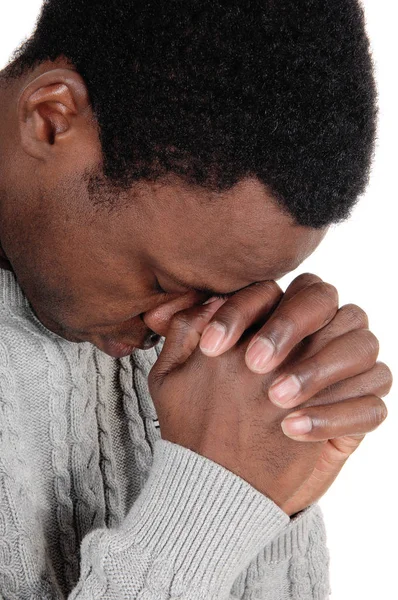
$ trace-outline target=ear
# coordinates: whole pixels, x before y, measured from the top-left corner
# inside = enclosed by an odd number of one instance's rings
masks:
[[[93,130],[94,121],[86,86],[82,78],[75,70],[58,68],[45,72],[27,84],[20,95],[18,102],[18,116],[21,139],[21,144],[26,153],[39,160],[48,160],[56,152],[65,150],[65,146],[72,142],[77,144],[87,133],[87,129]]]

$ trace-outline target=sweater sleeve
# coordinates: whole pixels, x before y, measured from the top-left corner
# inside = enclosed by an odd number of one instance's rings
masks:
[[[289,525],[267,545],[262,549],[235,581],[231,591],[230,600],[240,600],[244,598],[258,598],[270,600],[327,600],[331,593],[329,577],[329,553],[326,543],[326,532],[322,513],[318,504],[313,504],[290,519]]]
[[[69,600],[165,600],[169,598],[184,600],[230,600],[233,583],[254,558],[288,527],[290,519],[275,503],[232,472],[184,447],[161,439],[155,443],[153,467],[140,495],[120,527],[112,530],[101,529],[93,531],[83,541],[81,549],[81,576],[76,588],[69,596]]]

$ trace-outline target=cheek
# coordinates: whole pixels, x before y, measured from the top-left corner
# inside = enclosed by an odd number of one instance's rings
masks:
[[[141,317],[145,310],[154,306],[154,300],[146,299],[135,294],[128,299],[123,294],[117,295],[111,285],[107,283],[102,289],[97,286],[93,288],[78,286],[74,293],[70,288],[66,289],[59,287],[48,296],[44,295],[38,298],[38,305],[49,318],[56,322],[65,330],[78,334],[108,335],[112,333],[129,334],[137,327],[143,327],[144,323]]]

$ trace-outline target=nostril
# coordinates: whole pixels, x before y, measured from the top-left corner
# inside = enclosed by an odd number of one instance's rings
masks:
[[[160,341],[161,337],[161,336],[153,332],[147,336],[143,345],[144,349],[148,349],[154,346]]]

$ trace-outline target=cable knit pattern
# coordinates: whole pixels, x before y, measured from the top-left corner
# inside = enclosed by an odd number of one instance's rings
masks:
[[[106,391],[106,370],[104,362],[107,357],[102,353],[97,351],[95,355],[95,361],[97,372],[97,383],[96,387],[97,403],[98,435],[100,450],[100,465],[103,475],[105,499],[108,510],[106,521],[107,526],[112,527],[116,527],[120,525],[122,518],[120,503],[120,497],[116,474],[115,459],[112,446],[112,442],[108,425],[108,417]]]
[[[135,356],[137,363],[132,370],[130,359],[121,359],[120,381],[124,396],[124,405],[128,422],[129,430],[134,449],[136,464],[139,476],[139,489],[141,489],[147,478],[152,462],[152,451],[146,436],[145,426],[139,411],[139,402],[137,394],[138,388],[133,387],[134,382],[142,382],[142,369],[149,367],[137,352]]]
[[[136,350],[131,357],[114,360],[89,344],[73,344],[48,331],[36,318],[11,272],[0,271],[0,600],[326,600],[330,593],[328,574],[329,557],[321,511],[316,504],[290,519],[278,506],[230,471],[188,449],[162,439],[156,424],[157,414],[148,389],[148,375],[164,343],[148,351]]]
[[[2,418],[2,426],[0,431],[0,538],[1,557],[0,576],[1,588],[4,594],[16,594],[19,590],[19,583],[17,579],[15,553],[12,546],[16,546],[18,542],[13,535],[10,526],[10,516],[12,509],[10,498],[12,491],[20,496],[21,491],[18,487],[18,483],[13,475],[15,469],[10,453],[5,453],[5,447],[9,446],[14,449],[18,449],[19,436],[14,424],[15,407],[12,399],[15,395],[16,388],[14,374],[10,373],[10,361],[7,347],[0,341],[0,406]]]
[[[70,412],[71,434],[71,464],[73,475],[73,487],[75,502],[75,524],[79,544],[86,534],[92,529],[103,525],[105,514],[105,503],[103,495],[103,484],[102,475],[99,468],[99,455],[98,426],[96,412],[96,381],[92,346],[88,343],[73,346],[69,362],[71,369],[71,395]],[[70,583],[76,584],[78,579]]]
[[[311,592],[315,600],[321,600],[326,597],[331,593],[331,589],[328,575],[330,562],[330,557],[326,542],[327,542],[325,526],[320,509],[313,511],[313,525],[309,533],[309,539],[307,561],[311,585]]]
[[[160,438],[160,434],[154,425],[154,422],[157,418],[157,413],[148,389],[148,377],[151,369],[160,354],[160,349],[164,342],[164,337],[159,345],[150,350],[145,352],[138,350],[133,354],[133,359],[136,366],[133,382],[136,390],[140,399],[139,406],[142,417],[145,422],[146,437],[151,449],[152,455],[156,440]]]
[[[48,368],[47,373],[48,394],[50,406],[49,436],[51,444],[51,461],[54,477],[54,488],[57,510],[57,520],[59,528],[62,556],[65,566],[65,578],[68,583],[76,581],[78,574],[78,568],[76,534],[73,521],[73,505],[71,495],[71,476],[69,468],[69,457],[70,449],[67,440],[67,378],[63,369],[64,363],[51,352],[47,351],[46,356]]]
[[[49,580],[52,566],[47,557],[44,529],[34,488],[31,484],[29,461],[29,453],[24,444],[24,430],[23,417],[26,407],[21,405],[18,392],[19,378],[13,367],[14,359],[13,352],[6,342],[12,335],[13,327],[1,327],[3,339],[0,343],[0,598],[7,600],[16,600],[36,597],[36,593],[40,594],[40,598],[61,598],[59,582],[55,581],[52,586]],[[12,326],[19,318],[6,307],[5,311]],[[31,333],[29,325],[23,325],[23,335]]]

